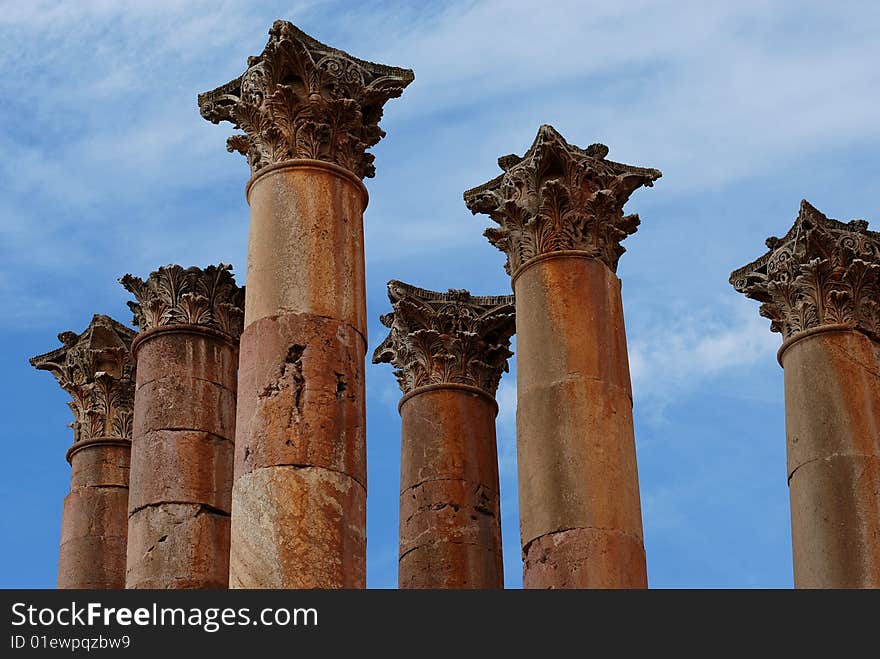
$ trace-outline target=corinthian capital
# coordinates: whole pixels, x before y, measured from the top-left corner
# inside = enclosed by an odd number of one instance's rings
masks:
[[[185,269],[178,265],[163,266],[150,274],[146,281],[127,273],[118,280],[138,301],[127,303],[134,314],[133,322],[142,332],[155,327],[172,324],[201,325],[219,330],[238,340],[243,328],[244,288],[237,286],[231,272],[232,266],[221,264],[217,266],[212,265],[205,268],[192,267]]]
[[[247,157],[253,173],[268,165],[290,159],[317,159],[338,164],[362,178],[374,176],[373,155],[365,152],[386,135],[378,126],[386,101],[401,96],[403,89],[415,79],[411,70],[387,66],[361,60],[321,43],[302,32],[289,21],[275,21],[269,32],[269,41],[261,55],[248,58],[248,68],[241,76],[214,90],[199,95],[198,102],[202,116],[214,124],[227,120],[245,133],[228,138],[228,151],[238,151]]]
[[[771,237],[765,242],[771,250],[755,261],[731,273],[730,282],[739,292],[762,303],[760,313],[771,320],[771,330],[781,333],[786,340],[808,329],[827,325],[848,325],[880,340],[880,233],[868,230],[868,223],[862,219],[844,223],[828,218],[804,200],[794,225],[783,238]]]
[[[58,335],[63,347],[30,359],[30,364],[38,369],[51,372],[72,399],[68,404],[74,415],[74,420],[70,425],[74,432],[74,442],[100,437],[131,438],[134,386],[134,364],[129,350],[136,332],[104,315],[95,315],[86,330],[80,334],[68,331]]]
[[[502,372],[508,371],[510,338],[515,332],[514,296],[472,296],[467,290],[450,290],[446,293],[430,291],[392,280],[388,285],[388,293],[393,309],[392,313],[383,315],[380,320],[391,332],[374,353],[372,361],[392,364],[402,392],[406,394],[419,387],[432,384],[451,383],[475,386],[494,397]]]
[[[632,193],[641,186],[650,186],[662,175],[659,170],[636,167],[606,160],[608,148],[600,143],[584,149],[571,145],[550,125],[542,125],[530,149],[521,157],[510,155],[499,158],[498,162],[504,174],[464,193],[465,204],[473,213],[486,213],[500,227],[487,229],[484,234],[491,243],[507,255],[506,271],[511,275],[530,259],[545,253],[564,250],[586,251],[600,259],[614,272],[625,249],[620,244],[622,240],[636,231],[639,221],[638,214],[624,215],[623,208]]]

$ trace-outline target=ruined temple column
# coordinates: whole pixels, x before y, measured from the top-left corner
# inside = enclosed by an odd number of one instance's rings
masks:
[[[488,241],[505,252],[516,300],[517,364],[517,441],[524,584],[525,588],[644,588],[647,582],[632,415],[632,401],[619,279],[615,275],[624,237],[634,233],[639,222],[636,215],[623,216],[623,207],[632,192],[662,176],[658,170],[633,167],[606,160],[608,148],[597,143],[584,150],[568,144],[551,126],[542,126],[532,146],[522,158],[512,155],[498,159],[504,174],[463,195],[470,211],[488,214],[500,227],[486,230]]]
[[[400,517],[399,588],[461,588],[494,589],[503,587],[499,486],[495,424],[498,407],[494,397],[502,372],[507,370],[510,338],[514,331],[513,296],[476,297],[461,289],[439,294],[392,280],[387,287],[394,312],[381,317],[391,333],[374,353],[373,363],[391,362],[403,394],[398,408],[402,419]]]
[[[229,543],[238,353],[244,291],[235,284],[230,265],[202,268],[168,265],[150,274],[146,281],[126,274],[120,281],[138,300],[129,304],[140,332],[131,345],[137,365],[129,511],[126,587],[135,589],[226,588],[228,583]]]
[[[64,332],[58,336],[63,346],[51,352],[31,358],[30,363],[38,369],[50,371],[73,400],[68,404],[73,413],[74,442],[66,454],[71,467],[71,488],[64,501],[59,559],[58,587],[64,589],[124,589],[127,528],[127,512],[134,381],[130,346],[135,333],[107,316],[95,315],[84,333]]]
[[[275,21],[265,51],[248,59],[248,69],[238,78],[198,98],[202,115],[211,122],[229,121],[245,132],[229,139],[228,148],[246,155],[253,173],[245,191],[251,208],[245,321],[241,347],[230,568],[230,588],[359,588],[365,586],[366,496],[364,369],[366,322],[362,218],[368,195],[361,179],[374,175],[373,155],[365,152],[385,135],[378,125],[385,101],[400,94],[413,79],[412,71],[362,61],[314,40],[286,21]]]
[[[868,230],[868,223],[857,219],[846,224],[828,218],[803,200],[796,223],[784,238],[768,238],[769,253],[732,274],[730,281],[738,291],[763,303],[759,313],[771,320],[771,330],[782,334],[784,340],[777,357],[784,371],[788,480],[790,492],[794,579],[796,588],[880,588],[880,233]]]

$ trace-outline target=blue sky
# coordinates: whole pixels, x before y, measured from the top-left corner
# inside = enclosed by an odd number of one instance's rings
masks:
[[[470,216],[461,199],[462,191],[497,175],[496,157],[528,148],[540,123],[553,124],[572,144],[606,143],[612,159],[664,171],[654,188],[635,192],[627,211],[641,213],[641,229],[626,241],[620,266],[634,388],[636,434],[650,585],[654,587],[788,587],[792,586],[781,370],[774,359],[779,342],[753,304],[726,283],[730,271],[763,253],[765,237],[786,233],[804,197],[832,218],[880,220],[880,68],[880,5],[873,2],[534,2],[500,1],[431,3],[70,0],[61,2],[4,0],[0,20],[0,359],[5,442],[0,467],[0,586],[54,586],[62,502],[70,482],[64,455],[71,438],[66,397],[49,374],[33,371],[26,358],[56,347],[59,330],[82,330],[95,312],[129,323],[125,292],[115,279],[128,271],[143,277],[160,264],[232,263],[244,277],[248,215],[243,193],[249,170],[243,158],[224,151],[230,126],[213,126],[199,117],[195,96],[242,73],[247,56],[261,52],[273,19],[288,18],[314,37],[364,59],[415,69],[416,79],[401,98],[388,103],[382,125],[389,135],[375,148],[377,177],[367,181],[371,199],[365,218],[370,350],[385,337],[377,316],[389,310],[384,283],[393,278],[436,290],[467,288],[477,295],[509,292],[502,255],[481,236],[487,218]],[[399,465],[398,389],[387,365],[368,366],[368,586],[396,586]],[[516,501],[515,364],[500,386],[499,445],[507,586],[521,585]]]

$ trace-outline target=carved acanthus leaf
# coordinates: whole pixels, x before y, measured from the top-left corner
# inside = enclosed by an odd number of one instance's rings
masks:
[[[623,208],[632,193],[641,186],[651,186],[662,174],[657,170],[631,166],[604,159],[609,149],[598,143],[583,150],[570,144],[551,126],[545,125],[540,128],[533,144],[521,158],[511,155],[498,158],[503,174],[485,184],[464,193],[465,203],[473,213],[486,213],[500,227],[487,229],[484,236],[508,256],[506,270],[512,275],[527,261],[539,255],[560,250],[585,251],[600,259],[614,272],[625,249],[619,243],[635,231],[639,223],[637,215],[623,215]]]
[[[202,116],[213,123],[228,121],[244,132],[228,139],[227,148],[245,155],[254,174],[265,166],[291,159],[318,159],[338,164],[362,178],[374,176],[373,155],[365,151],[378,143],[385,133],[378,126],[385,102],[400,95],[415,77],[411,70],[387,66],[361,60],[321,43],[302,32],[289,21],[275,21],[269,32],[269,41],[261,55],[248,58],[248,69],[238,78],[214,90],[199,95],[198,102]]]
[[[515,331],[514,296],[472,296],[466,290],[451,290],[446,293],[430,291],[392,280],[387,286],[394,312],[381,316],[381,322],[390,329],[389,337],[374,351],[373,363],[391,363],[402,391],[405,395],[418,387],[432,384],[453,383],[475,386],[494,396],[502,373],[508,370],[510,340]]]
[[[880,233],[868,230],[868,223],[860,219],[845,223],[828,218],[804,200],[794,225],[784,238],[771,237],[766,240],[770,251],[757,260],[732,273],[730,283],[748,297],[762,302],[760,314],[771,320],[771,330],[781,333],[786,340],[805,330],[826,325],[850,325],[875,338],[880,338]]]
[[[133,407],[135,365],[131,357],[130,344],[137,333],[105,315],[95,315],[84,333],[62,332],[58,337],[63,346],[53,351],[30,359],[31,366],[51,372],[72,399],[68,404],[75,417],[70,426],[74,432],[74,442],[103,437],[131,439]]]
[[[119,279],[120,283],[137,298],[137,302],[127,302],[134,314],[134,324],[142,331],[162,325],[175,324],[201,325],[217,329],[237,339],[243,329],[244,287],[238,287],[231,272],[232,266],[221,264],[217,266],[212,265],[205,268],[192,267],[185,269],[178,265],[163,266],[150,274],[146,281],[128,274]]]

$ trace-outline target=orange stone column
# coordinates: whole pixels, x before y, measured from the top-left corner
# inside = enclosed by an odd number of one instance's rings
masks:
[[[229,541],[239,335],[242,323],[243,290],[236,285],[228,265],[201,268],[168,265],[150,274],[146,282],[129,274],[119,280],[138,300],[129,304],[140,332],[131,345],[137,366],[129,509],[126,587],[136,589],[189,589],[226,588],[228,583]]]
[[[476,297],[461,289],[439,294],[392,280],[387,287],[394,312],[381,317],[391,333],[374,353],[373,363],[392,363],[403,395],[398,408],[402,417],[399,588],[462,589],[503,589],[503,576],[498,469],[495,424],[498,407],[494,397],[502,372],[507,370],[510,338],[514,331],[513,296]]]
[[[286,21],[275,21],[263,54],[250,58],[244,75],[198,98],[203,117],[213,122],[229,121],[246,132],[229,139],[228,148],[246,155],[253,174],[245,190],[251,209],[245,320],[241,346],[230,565],[230,588],[363,588],[366,568],[366,472],[364,370],[366,323],[362,218],[368,196],[361,179],[374,175],[373,156],[365,151],[384,135],[378,124],[385,101],[400,94],[413,78],[412,71],[364,62],[316,41]]]
[[[623,216],[622,208],[632,192],[660,177],[660,171],[606,161],[607,147],[597,144],[583,150],[568,144],[551,126],[543,126],[524,157],[508,156],[499,159],[503,175],[464,194],[470,211],[485,213],[501,226],[485,231],[490,242],[506,253],[516,299],[518,407],[517,426],[519,488],[524,584],[525,588],[646,588],[647,582],[632,415],[632,401],[620,289],[615,272],[623,248],[619,242],[637,229],[638,216]]]
[[[127,512],[134,381],[130,348],[135,332],[104,315],[95,315],[87,329],[80,335],[67,331],[58,336],[64,346],[51,352],[31,358],[30,363],[38,369],[50,371],[73,400],[69,404],[75,419],[73,423],[74,442],[66,454],[71,467],[71,488],[64,501],[59,559],[58,587],[64,589],[124,589],[127,528]]]
[[[786,430],[791,513],[794,578],[796,588],[880,588],[880,234],[868,230],[866,222],[857,220],[845,224],[828,218],[804,201],[794,226],[784,238],[768,238],[769,253],[731,275],[731,282],[737,290],[762,303],[761,314],[771,320],[771,330],[782,333],[784,340],[777,357],[784,370]]]

